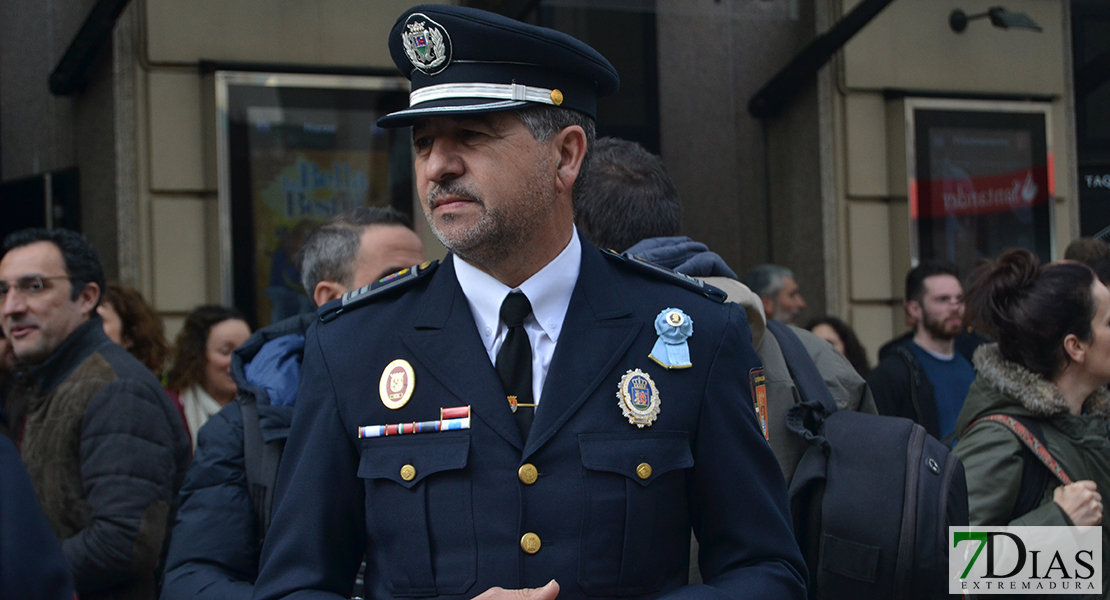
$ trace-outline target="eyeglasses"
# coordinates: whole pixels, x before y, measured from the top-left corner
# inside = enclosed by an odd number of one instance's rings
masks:
[[[46,282],[51,280],[62,279],[73,279],[67,276],[30,276],[20,278],[13,284],[4,281],[0,281],[0,300],[5,299],[9,290],[14,288],[22,296],[34,296],[42,292],[49,287]]]

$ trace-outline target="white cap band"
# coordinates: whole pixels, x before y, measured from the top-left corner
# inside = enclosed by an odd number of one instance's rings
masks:
[[[480,98],[536,102],[552,105],[556,104],[552,97],[553,90],[514,84],[470,83],[450,83],[423,87],[410,93],[410,107],[420,103],[444,99],[461,98]]]

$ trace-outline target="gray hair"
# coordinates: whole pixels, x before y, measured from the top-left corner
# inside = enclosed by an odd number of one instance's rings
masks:
[[[758,295],[762,297],[773,296],[785,288],[785,278],[795,279],[793,272],[785,267],[772,264],[762,264],[751,269],[745,277],[743,283]]]
[[[310,234],[299,254],[299,263],[301,267],[301,282],[307,294],[311,297],[318,283],[322,281],[331,281],[339,283],[349,288],[353,283],[353,271],[358,255],[363,230],[372,225],[398,225],[412,229],[411,219],[405,214],[391,207],[372,207],[363,206],[337,214]]]
[[[557,133],[569,126],[578,125],[583,129],[586,135],[587,151],[585,155],[572,191],[573,201],[576,205],[588,175],[588,169],[591,157],[590,150],[596,142],[596,124],[594,119],[583,113],[573,110],[543,105],[538,105],[513,112],[529,131],[535,140],[542,142],[547,142]]]

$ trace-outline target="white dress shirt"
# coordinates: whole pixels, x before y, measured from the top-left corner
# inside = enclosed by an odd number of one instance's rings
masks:
[[[569,243],[558,256],[517,288],[510,288],[483,271],[456,256],[454,258],[456,275],[461,288],[467,299],[480,336],[491,361],[495,365],[497,354],[507,335],[508,327],[500,320],[500,308],[507,295],[518,290],[526,295],[532,307],[532,314],[525,319],[524,328],[528,335],[532,354],[532,384],[534,401],[538,408],[544,383],[580,270],[581,247],[576,228]]]

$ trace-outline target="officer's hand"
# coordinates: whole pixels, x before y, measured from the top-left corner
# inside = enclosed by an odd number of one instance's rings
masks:
[[[554,600],[559,593],[560,587],[556,581],[552,580],[541,588],[517,589],[511,589],[507,590],[499,587],[490,588],[473,600]]]
[[[1075,525],[1100,525],[1103,517],[1103,506],[1100,495],[1097,491],[1097,484],[1090,480],[1083,480],[1064,486],[1057,487],[1054,491],[1054,500],[1065,512]]]

